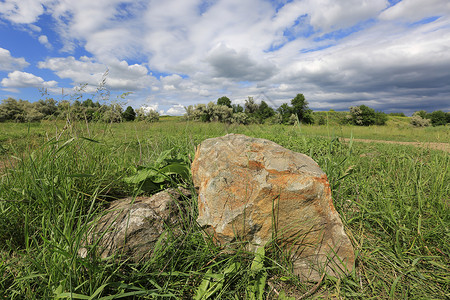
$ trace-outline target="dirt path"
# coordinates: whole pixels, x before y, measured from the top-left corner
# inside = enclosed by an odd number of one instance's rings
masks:
[[[374,143],[379,143],[394,144],[407,145],[411,146],[427,148],[431,149],[444,151],[446,152],[450,152],[450,144],[448,143],[444,143],[422,142],[406,142],[392,141],[380,140],[358,139],[354,139],[352,140],[357,142]],[[349,142],[351,140],[348,138],[344,138],[345,141]]]

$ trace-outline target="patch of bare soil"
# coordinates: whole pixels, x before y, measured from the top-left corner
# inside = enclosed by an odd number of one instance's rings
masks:
[[[439,150],[447,152],[450,152],[450,144],[448,143],[444,143],[422,142],[407,142],[391,141],[379,140],[359,139],[354,139],[352,140],[357,142],[376,143],[397,144],[403,145],[407,145],[417,147],[421,147],[435,150]],[[344,138],[344,139],[347,143],[351,140],[348,138]]]

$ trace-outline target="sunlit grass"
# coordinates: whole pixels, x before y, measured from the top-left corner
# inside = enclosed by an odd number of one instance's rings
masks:
[[[371,138],[427,141],[433,137],[435,141],[448,142],[448,127],[422,129],[373,127],[368,128],[350,127],[259,125],[242,126],[185,122],[177,120],[164,120],[158,123],[92,124],[78,123],[64,129],[65,123],[20,124],[0,123],[0,139],[5,150],[1,158],[14,160],[14,167],[0,170],[0,298],[50,299],[58,295],[63,298],[104,298],[114,294],[117,298],[194,298],[205,287],[205,295],[220,286],[210,295],[210,299],[249,299],[252,292],[256,296],[262,288],[264,295],[274,299],[283,292],[297,298],[313,290],[313,297],[376,299],[447,299],[450,295],[450,227],[449,153],[401,145],[344,143],[335,137]],[[301,283],[290,272],[282,256],[272,247],[267,247],[264,256],[256,259],[254,254],[245,252],[227,253],[204,237],[195,222],[197,212],[193,208],[185,218],[189,221],[182,238],[169,236],[166,246],[158,249],[151,259],[139,265],[110,258],[103,260],[93,255],[86,259],[80,258],[77,253],[89,221],[113,199],[135,194],[135,187],[124,183],[123,178],[131,174],[132,166],[151,164],[162,151],[173,148],[192,159],[196,145],[207,138],[224,135],[228,133],[240,133],[269,139],[287,148],[310,155],[327,174],[332,188],[333,199],[357,253],[356,270],[344,280],[326,276],[315,291],[313,283]],[[190,203],[195,208],[195,198]]]

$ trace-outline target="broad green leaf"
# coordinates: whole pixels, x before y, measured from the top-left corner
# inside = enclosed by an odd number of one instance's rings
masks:
[[[194,298],[194,300],[201,300],[206,293],[208,289],[209,285],[211,281],[211,277],[210,277],[206,275],[210,275],[212,272],[212,270],[210,268],[206,273],[201,283],[197,289],[197,292]]]
[[[257,272],[262,270],[264,265],[264,260],[265,250],[263,245],[256,250],[255,256],[252,263],[251,268],[252,271]]]

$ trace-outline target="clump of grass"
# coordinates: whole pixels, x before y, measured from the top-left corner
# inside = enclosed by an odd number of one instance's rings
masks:
[[[89,124],[89,132],[78,123],[71,132],[52,134],[55,125],[44,124],[42,137],[31,136],[33,147],[8,148],[8,155],[15,155],[15,167],[5,169],[0,181],[0,298],[95,298],[99,299],[122,298],[172,298],[247,299],[299,297],[305,296],[334,298],[418,298],[444,299],[449,297],[450,271],[448,267],[450,254],[449,235],[449,157],[446,153],[403,146],[376,144],[348,144],[338,138],[330,139],[311,135],[305,125],[300,133],[298,128],[273,125],[245,126],[180,122],[174,119],[160,123]],[[270,139],[287,148],[312,156],[327,174],[332,190],[334,201],[357,252],[356,269],[348,277],[339,279],[326,275],[319,284],[299,282],[289,269],[289,264],[274,245],[267,245],[264,253],[226,252],[204,236],[196,223],[196,198],[186,199],[189,208],[183,218],[183,235],[171,235],[169,229],[166,243],[157,248],[149,260],[139,264],[114,258],[102,259],[93,254],[84,259],[77,255],[83,237],[88,229],[88,223],[112,199],[135,194],[135,185],[124,183],[123,178],[132,175],[134,167],[154,164],[162,151],[175,149],[192,160],[196,144],[207,138],[232,132]],[[20,140],[27,144],[27,137]]]

